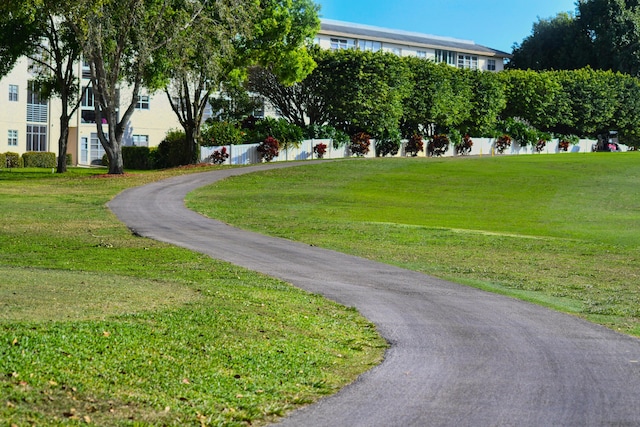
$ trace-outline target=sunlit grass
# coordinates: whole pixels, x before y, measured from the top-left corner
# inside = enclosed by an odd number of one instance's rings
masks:
[[[631,334],[640,335],[640,159],[637,153],[590,153],[583,154],[427,159],[380,159],[341,161],[235,177],[192,194],[188,202],[195,209],[235,225],[393,264],[550,306]]]
[[[62,176],[42,170],[0,171],[0,322],[0,425],[27,425],[235,425],[258,424],[339,389],[380,361],[386,345],[373,326],[356,312],[278,281],[189,251],[135,236],[107,210],[105,203],[123,189],[190,170],[127,174],[123,177],[97,177],[102,171],[75,169]]]

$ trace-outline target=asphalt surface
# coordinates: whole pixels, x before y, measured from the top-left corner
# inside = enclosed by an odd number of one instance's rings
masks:
[[[294,164],[286,163],[216,171],[178,177],[125,191],[108,204],[110,209],[137,234],[191,249],[275,277],[357,309],[377,325],[381,334],[392,344],[383,362],[335,395],[293,413],[277,425],[288,426],[640,426],[640,341],[579,319],[530,304],[447,282],[422,274],[290,241],[247,232],[204,217],[185,208],[183,197],[192,190],[220,179],[267,168],[290,167]]]

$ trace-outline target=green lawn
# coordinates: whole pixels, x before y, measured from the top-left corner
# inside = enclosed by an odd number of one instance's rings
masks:
[[[134,236],[105,208],[105,203],[121,190],[185,171],[134,173],[120,178],[101,178],[97,170],[73,169],[62,177],[45,170],[0,170],[0,390],[0,425],[75,425],[89,423],[103,426],[142,425],[256,425],[335,391],[381,360],[386,345],[372,326],[356,312],[267,277],[189,251]]]
[[[235,177],[193,193],[187,202],[195,209],[226,222],[260,232],[292,239],[401,266],[477,287],[526,299],[577,315],[623,332],[640,336],[640,155],[636,153],[591,153],[585,154],[540,155],[470,158],[435,158],[353,159]]]

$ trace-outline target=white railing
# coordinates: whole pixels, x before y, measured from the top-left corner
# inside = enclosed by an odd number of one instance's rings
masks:
[[[313,147],[319,143],[327,144],[327,150],[324,156],[325,159],[332,159],[350,157],[351,155],[346,147],[333,148],[332,140],[324,140],[316,139],[303,141],[298,147],[280,151],[279,155],[271,161],[289,161],[318,159],[317,155],[313,153]],[[496,138],[472,138],[473,144],[470,155],[482,156],[503,155],[537,154],[534,146],[520,147],[518,143],[514,142],[501,154],[497,153],[495,147]],[[246,144],[242,145],[225,145],[229,157],[225,163],[231,165],[242,165],[260,163],[261,160],[257,150],[258,144]],[[567,152],[574,152],[587,153],[593,151],[593,146],[597,141],[593,140],[581,139],[578,144],[569,146]],[[563,153],[564,151],[559,149],[559,140],[555,139],[546,144],[544,149],[539,154],[550,154]],[[201,160],[206,163],[215,151],[221,150],[223,146],[201,148]],[[449,149],[443,156],[447,157],[456,156],[454,147],[450,145]],[[369,153],[364,157],[375,157],[374,141],[372,140]],[[395,157],[407,156],[404,149],[406,140]],[[418,153],[419,157],[426,157],[427,139],[424,143],[425,151]],[[621,151],[628,151],[626,146],[620,145]]]

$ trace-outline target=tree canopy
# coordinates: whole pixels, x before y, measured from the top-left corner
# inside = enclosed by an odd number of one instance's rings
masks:
[[[556,70],[577,69],[589,66],[594,69],[613,70],[636,76],[640,74],[640,2],[636,0],[578,0],[575,14],[561,13],[552,18],[538,20],[533,26],[531,35],[524,39],[522,43],[514,45],[513,56],[508,66],[510,68],[541,70]]]

